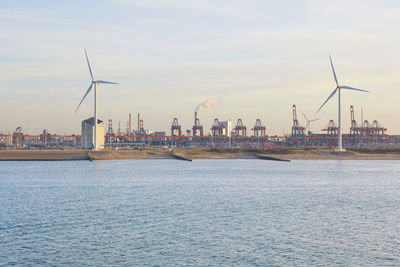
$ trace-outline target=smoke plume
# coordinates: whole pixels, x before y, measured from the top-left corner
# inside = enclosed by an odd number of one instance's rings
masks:
[[[218,104],[222,102],[220,98],[216,98],[214,99],[210,99],[203,102],[198,105],[197,106],[195,110],[196,112],[201,110]]]

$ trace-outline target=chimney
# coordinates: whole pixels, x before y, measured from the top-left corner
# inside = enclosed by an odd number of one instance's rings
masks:
[[[137,132],[139,135],[140,129],[140,113],[138,113],[137,126]]]
[[[132,133],[132,117],[130,112],[129,114],[128,131],[129,131],[128,135],[131,135]]]

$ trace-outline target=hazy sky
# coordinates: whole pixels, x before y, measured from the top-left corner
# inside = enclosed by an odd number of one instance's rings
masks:
[[[148,0],[46,1],[0,0],[0,132],[12,131],[20,125],[25,131],[29,120],[29,133],[34,134],[46,128],[52,133],[79,133],[81,121],[93,115],[93,93],[89,95],[78,112],[74,112],[90,82],[90,78],[84,56],[84,48],[87,48],[95,79],[118,81],[120,85],[99,86],[99,118],[104,120],[113,119],[115,132],[121,120],[121,128],[125,131],[128,113],[133,113],[136,126],[136,113],[141,112],[145,128],[156,130],[168,130],[173,117],[177,117],[185,130],[193,126],[193,111],[198,104],[209,98],[220,97],[223,103],[199,112],[200,121],[208,131],[215,117],[221,120],[241,118],[248,128],[252,127],[258,117],[265,124],[269,135],[289,133],[292,123],[291,105],[295,104],[310,117],[321,117],[311,128],[318,132],[328,124],[329,119],[337,120],[337,97],[333,98],[317,116],[315,112],[335,87],[328,56],[331,52],[340,84],[370,90],[369,94],[350,91],[343,92],[343,116],[345,133],[350,125],[349,105],[355,105],[356,119],[360,121],[360,109],[364,109],[364,118],[372,121],[376,119],[393,134],[399,134],[400,64],[400,1],[336,1],[200,0]],[[306,125],[303,117],[299,114],[300,123]]]

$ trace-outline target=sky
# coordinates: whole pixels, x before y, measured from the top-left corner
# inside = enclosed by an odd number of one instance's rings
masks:
[[[95,79],[118,81],[120,85],[99,85],[98,90],[98,117],[106,122],[112,118],[115,132],[121,121],[121,129],[125,131],[129,113],[133,114],[133,124],[137,125],[137,113],[141,114],[145,128],[157,131],[169,131],[173,118],[177,117],[184,130],[193,126],[193,112],[198,104],[208,99],[221,99],[220,104],[199,111],[200,121],[206,129],[210,129],[215,117],[222,121],[230,118],[235,126],[238,117],[251,129],[259,118],[266,126],[268,135],[290,134],[292,123],[292,104],[311,118],[321,118],[312,124],[312,131],[320,132],[332,118],[337,123],[337,97],[332,98],[317,115],[316,112],[335,87],[329,59],[331,53],[339,83],[371,91],[367,93],[344,91],[342,95],[342,114],[344,131],[348,133],[350,125],[349,105],[354,105],[356,118],[360,123],[362,108],[364,120],[377,120],[388,129],[388,134],[400,134],[399,116],[400,78],[400,1],[381,1],[266,0],[84,0],[54,1],[0,0],[0,132],[7,133],[20,126],[30,134],[38,134],[45,128],[51,133],[67,134],[80,133],[81,121],[93,115],[93,93],[89,94],[76,113],[76,108],[91,83],[84,52],[86,47]],[[298,113],[300,124],[306,125],[305,119]]]

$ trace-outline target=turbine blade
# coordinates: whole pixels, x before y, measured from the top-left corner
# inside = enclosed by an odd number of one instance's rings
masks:
[[[93,75],[92,72],[88,58],[87,52],[85,48],[85,53],[88,66],[92,81],[94,81]]]
[[[100,80],[96,80],[98,81],[94,81],[97,83],[110,84],[119,84],[116,82],[106,81]]]
[[[305,114],[300,110],[300,111],[306,120],[307,121],[309,121]]]
[[[338,87],[338,82],[334,67],[332,61],[331,56],[329,53],[330,62],[332,69],[335,81]]]
[[[317,119],[310,120],[309,122],[313,122],[319,120],[319,118],[315,118]]]
[[[340,86],[340,88],[351,90],[353,90],[365,92],[369,92],[369,91],[361,89],[359,89],[347,86]]]
[[[316,113],[318,113],[322,108],[329,100],[336,92],[338,89],[337,87],[331,94],[330,96],[329,94],[329,96],[321,106]]]
[[[91,90],[93,86],[93,83],[91,83],[91,84],[86,92],[83,97],[77,108],[75,112],[77,111],[84,100],[85,98]]]

